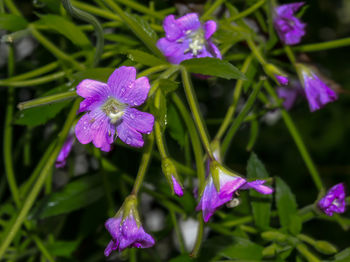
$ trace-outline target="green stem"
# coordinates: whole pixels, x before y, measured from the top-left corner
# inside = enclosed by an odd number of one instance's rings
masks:
[[[93,67],[95,67],[98,65],[102,55],[104,46],[104,34],[103,29],[101,25],[97,19],[92,15],[91,14],[78,9],[78,8],[72,6],[70,2],[70,0],[62,0],[62,3],[64,7],[70,15],[86,22],[91,24],[94,27],[97,39],[96,45],[96,49],[93,62]]]
[[[262,56],[259,50],[252,39],[251,38],[247,38],[247,43],[249,47],[253,53],[254,55],[261,64],[263,66],[265,66],[267,63],[263,57]]]
[[[118,22],[122,22],[122,20],[119,16],[114,14],[113,12],[101,9],[97,7],[78,1],[72,1],[73,3],[76,7],[85,11],[101,17],[108,19],[114,20]]]
[[[160,51],[156,46],[156,40],[152,38],[136,23],[135,22],[132,17],[128,15],[112,0],[104,0],[105,3],[114,11],[118,14],[127,25],[140,40],[143,41],[146,46],[156,55],[161,58],[164,58],[163,54]]]
[[[205,170],[203,162],[203,152],[199,137],[198,136],[195,125],[194,125],[191,117],[185,106],[179,97],[174,92],[172,95],[172,100],[173,100],[181,115],[187,127],[188,132],[190,136],[191,144],[192,142],[193,151],[195,159],[197,171],[197,174],[199,182],[199,192],[201,192],[204,187],[205,183]]]
[[[6,115],[5,117],[4,132],[3,148],[4,158],[4,163],[5,171],[11,193],[14,201],[17,207],[19,208],[21,204],[19,193],[14,171],[13,162],[12,155],[13,157],[12,146],[12,138],[13,130],[12,123],[14,111],[14,99],[15,91],[13,87],[8,88]],[[14,56],[14,48],[12,45],[8,45],[9,54],[8,55],[8,74],[11,78],[14,72],[15,59]]]
[[[160,75],[157,79],[158,80],[153,81],[153,84],[149,92],[148,97],[151,97],[156,91],[159,85],[159,81],[162,79],[166,79],[170,78],[170,76],[177,72],[179,69],[180,68],[176,65],[174,65],[170,67]]]
[[[306,165],[310,173],[316,187],[320,192],[320,194],[325,191],[324,190],[323,184],[322,182],[319,174],[314,163],[313,162],[307,149],[298,131],[289,114],[285,109],[281,108],[281,111],[282,117],[286,125],[286,126],[290,133]],[[280,106],[280,100],[277,95],[276,93],[267,81],[265,83],[265,87],[268,92]]]
[[[214,11],[225,1],[223,0],[215,0],[215,1],[206,11],[201,17],[201,21],[202,19],[203,21],[209,18]]]
[[[260,0],[260,1],[256,3],[247,9],[234,16],[232,16],[227,20],[230,22],[240,19],[247,16],[252,13],[259,8],[264,4],[266,0]]]
[[[349,46],[350,44],[350,37],[346,38],[320,43],[303,45],[297,46],[292,48],[293,51],[304,52],[313,52],[320,51],[337,48]],[[279,49],[274,51],[270,54],[275,55],[279,55],[283,53],[284,51],[283,49]]]
[[[53,153],[45,164],[37,180],[33,186],[31,191],[27,197],[21,209],[18,214],[14,223],[10,228],[10,230],[4,234],[3,242],[1,243],[0,250],[0,257],[4,257],[3,256],[6,250],[16,235],[18,231],[24,222],[40,191],[46,179],[47,175],[51,169],[71,128],[71,127],[76,116],[76,112],[79,106],[79,100],[76,100],[68,116],[63,128],[58,137],[57,143]]]
[[[39,238],[35,235],[31,236],[31,237],[34,241],[41,252],[46,258],[48,261],[52,262],[56,261],[55,260],[51,255],[45,246]]]
[[[255,101],[260,90],[261,86],[265,81],[261,79],[253,88],[253,90],[242,110],[238,115],[235,120],[234,120],[223,141],[221,151],[222,149],[222,156],[226,156],[225,155],[230,144],[236,132],[254,104]]]
[[[203,123],[201,114],[199,110],[199,106],[198,103],[191,81],[190,76],[186,69],[185,68],[181,68],[181,72],[184,89],[188,103],[190,107],[196,126],[202,140],[202,142],[207,153],[210,159],[214,160],[214,158],[213,154],[211,150],[209,139],[207,133],[207,132]]]
[[[34,79],[19,81],[10,82],[8,79],[1,81],[0,79],[0,86],[7,86],[20,88],[22,87],[26,87],[35,86],[53,81],[61,78],[65,76],[67,74],[66,73],[62,71],[60,72],[55,73],[45,76]]]
[[[36,29],[34,24],[30,24],[28,27],[30,30],[33,36],[46,48],[54,55],[59,59],[61,59],[69,63],[74,67],[79,70],[83,70],[86,68],[85,67],[76,61],[69,55],[68,55],[62,51],[58,48],[49,40]]]
[[[169,208],[171,218],[175,231],[177,237],[180,245],[181,254],[185,254],[187,253],[183,236],[181,232],[181,230],[179,226],[176,218],[176,214],[174,210],[170,209]]]
[[[60,93],[53,95],[35,99],[24,102],[19,103],[17,106],[19,110],[22,110],[30,108],[44,105],[49,104],[60,102],[65,100],[70,99],[77,97],[76,91],[67,91],[69,92]]]
[[[310,252],[306,246],[307,245],[305,245],[301,243],[300,243],[296,245],[296,248],[298,251],[300,253],[305,257],[308,262],[320,262],[321,260],[317,258],[314,254]]]
[[[241,93],[243,85],[243,80],[238,80],[234,89],[233,101],[231,105],[229,107],[226,114],[224,119],[216,135],[214,140],[220,141],[222,137],[226,131],[234,115]],[[247,71],[250,65],[252,60],[252,56],[248,56],[244,62],[242,67],[241,72],[245,74]]]
[[[11,12],[12,13],[19,16],[23,16],[22,15],[16,6],[13,2],[12,0],[4,0],[6,6]]]
[[[204,226],[204,222],[202,218],[202,212],[200,212],[199,214],[198,212],[197,219],[199,223],[198,226],[198,230],[195,244],[193,249],[190,255],[192,257],[197,257],[202,243],[203,238]]]
[[[146,146],[145,147],[144,152],[141,159],[141,163],[137,174],[131,194],[136,195],[137,195],[142,185],[143,180],[150,162],[151,157],[154,143],[154,135],[155,134],[151,133],[148,138],[148,142]]]
[[[286,45],[284,48],[285,51],[289,59],[293,65],[295,68],[296,66],[296,59],[294,54],[291,48],[291,47]]]
[[[138,73],[138,77],[147,76],[151,75],[152,74],[157,73],[166,69],[169,68],[169,64],[165,64],[161,65],[158,65],[147,69],[143,71],[139,74]]]
[[[160,125],[158,120],[156,118],[154,125],[155,136],[158,149],[162,159],[166,159],[167,157],[167,153],[163,138],[163,137]],[[154,104],[157,109],[159,109],[161,96],[161,90],[158,90],[155,96],[155,102]]]

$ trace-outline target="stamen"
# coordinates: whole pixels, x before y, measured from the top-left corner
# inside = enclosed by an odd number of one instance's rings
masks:
[[[120,120],[124,113],[125,108],[126,110],[126,105],[118,101],[114,98],[109,98],[102,107],[102,111],[109,117],[112,124],[114,124],[118,122]]]
[[[186,31],[186,39],[189,39],[190,41],[189,48],[185,50],[184,54],[190,52],[195,56],[196,56],[204,49],[205,43],[204,33],[202,29],[198,29],[197,31],[193,32],[190,30]]]

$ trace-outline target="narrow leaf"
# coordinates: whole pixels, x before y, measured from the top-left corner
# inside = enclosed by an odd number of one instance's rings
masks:
[[[263,195],[259,193],[254,190],[250,190],[249,194],[253,201],[251,202],[254,219],[256,226],[261,229],[265,229],[269,228],[271,213],[271,209],[272,195]],[[247,171],[247,175],[248,179],[252,180],[259,179],[265,179],[269,177],[269,176],[262,162],[260,161],[255,153],[251,153],[250,157],[248,161]]]
[[[129,50],[127,51],[128,55],[128,58],[133,61],[140,63],[144,65],[151,66],[155,66],[166,63],[167,62],[163,61],[156,57],[152,55],[142,51],[138,50]]]
[[[22,16],[19,16],[11,14],[0,14],[0,29],[11,31],[16,31],[24,29],[27,27],[28,23]]]
[[[50,29],[55,31],[63,35],[67,38],[74,44],[81,47],[91,47],[91,43],[85,34],[80,28],[70,21],[65,18],[61,16],[55,15],[50,15],[52,14],[48,15],[41,16],[40,20],[36,23],[42,24],[49,27]]]
[[[207,57],[203,58],[195,58],[183,61],[181,63],[189,72],[209,76],[214,76],[223,78],[228,79],[241,79],[246,80],[245,75],[237,68],[228,62],[217,58],[212,58]]]

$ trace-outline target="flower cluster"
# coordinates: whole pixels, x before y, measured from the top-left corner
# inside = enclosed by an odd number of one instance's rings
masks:
[[[193,58],[210,57],[221,58],[221,54],[219,50],[212,42],[210,38],[216,32],[216,25],[215,21],[209,20],[202,25],[197,14],[195,13],[190,13],[177,19],[172,15],[167,16],[164,20],[163,25],[166,37],[158,40],[157,46],[163,53],[170,63],[177,64],[181,63],[183,60],[187,60]]]
[[[77,87],[77,94],[85,98],[80,104],[79,112],[86,112],[78,122],[75,128],[75,134],[80,143],[85,144],[92,142],[97,147],[104,151],[109,151],[116,135],[125,143],[134,147],[142,147],[144,143],[142,136],[143,133],[149,134],[153,130],[154,116],[149,113],[139,111],[133,107],[142,105],[146,100],[150,87],[147,76],[136,79],[136,68],[123,66],[114,71],[106,83],[88,79],[82,81]]]

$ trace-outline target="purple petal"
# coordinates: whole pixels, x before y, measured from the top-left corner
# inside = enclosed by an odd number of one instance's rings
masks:
[[[321,108],[328,103],[335,101],[338,98],[336,92],[331,89],[319,78],[314,74],[310,76],[305,73],[303,74],[304,80],[304,84],[306,97],[309,103],[310,111],[315,111]]]
[[[288,16],[292,15],[297,11],[301,8],[300,7],[304,5],[306,3],[302,2],[295,2],[297,3],[293,3],[281,5],[276,8],[276,11],[279,16]]]
[[[147,77],[142,77],[137,79],[132,83],[128,86],[121,90],[119,94],[118,95],[118,99],[123,103],[127,104],[131,106],[139,106],[144,103],[144,102],[147,98],[150,87],[150,85]]]
[[[163,22],[163,27],[166,34],[166,38],[171,41],[173,41],[177,39],[182,36],[182,31],[180,27],[178,25],[175,19],[175,17],[174,15],[170,15],[166,17]]]
[[[186,51],[189,47],[189,42],[185,41],[181,43],[176,42],[172,42],[166,39],[166,38],[162,38],[157,42],[157,46],[171,64],[178,64],[182,62],[183,60],[187,60],[193,58],[193,57],[192,53]]]
[[[85,113],[81,119],[78,122],[75,128],[75,133],[77,138],[80,143],[85,144],[89,143],[92,141],[95,146],[104,150],[105,151],[109,151],[110,147],[109,145],[113,142],[115,131],[114,127],[109,123],[109,119],[102,110],[98,108],[93,111]]]
[[[189,30],[194,31],[200,28],[201,26],[201,24],[199,20],[198,15],[197,13],[190,13],[177,19],[176,22],[180,29],[184,32],[185,32]]]
[[[293,106],[299,93],[299,90],[296,88],[283,87],[279,87],[277,90],[277,93],[280,98],[284,99],[283,106],[288,110],[290,110]]]
[[[120,224],[122,220],[123,219],[120,217],[115,218],[114,216],[113,218],[109,218],[105,223],[105,227],[108,231],[114,240],[117,240],[120,234]]]
[[[151,114],[146,112],[142,112],[134,108],[127,108],[124,113],[123,118],[123,122],[127,123],[130,127],[134,128],[137,132],[149,134],[153,129],[154,120],[154,116]]]
[[[108,244],[105,250],[104,249],[104,254],[107,258],[111,253],[112,251],[117,249],[118,245],[115,241],[111,240]]]
[[[120,101],[122,101],[121,98],[123,98],[125,93],[128,88],[132,85],[136,78],[136,70],[134,67],[130,67],[122,66],[115,70],[110,76],[107,83],[111,90],[113,95]]]
[[[105,101],[110,93],[110,90],[107,84],[94,80],[87,79],[80,82],[77,87],[77,94],[82,97],[85,98],[80,104],[79,112],[88,111],[90,111],[94,109]]]
[[[68,156],[71,151],[73,144],[74,140],[74,136],[70,134],[69,134],[58,156],[55,164],[56,168],[61,168],[65,166],[66,164],[66,160]]]
[[[331,188],[327,193],[318,203],[319,208],[323,211],[326,215],[331,216],[335,213],[344,213],[346,209],[345,194],[345,187],[343,183],[339,183]]]
[[[183,195],[183,190],[181,186],[175,178],[176,177],[172,176],[172,180],[173,188],[174,191],[177,196],[182,197]]]
[[[208,41],[208,50],[213,56],[214,57],[220,59],[222,59],[221,53],[219,49],[210,41]]]
[[[208,39],[214,34],[217,28],[216,22],[212,20],[210,20],[206,22],[205,23],[203,27],[204,27],[205,34],[205,38]]]
[[[246,183],[246,180],[240,177],[235,177],[223,174],[220,174],[220,186],[221,184],[219,196],[221,198],[228,198],[231,200],[235,191],[236,191],[242,186]]]
[[[272,188],[262,185],[267,181],[263,180],[254,180],[256,181],[248,182],[239,189],[245,190],[249,189],[253,189],[262,194],[271,194],[275,191]]]
[[[122,121],[117,127],[117,134],[122,141],[127,144],[133,147],[143,147],[144,143],[143,139],[141,134],[132,127],[125,121]]]

